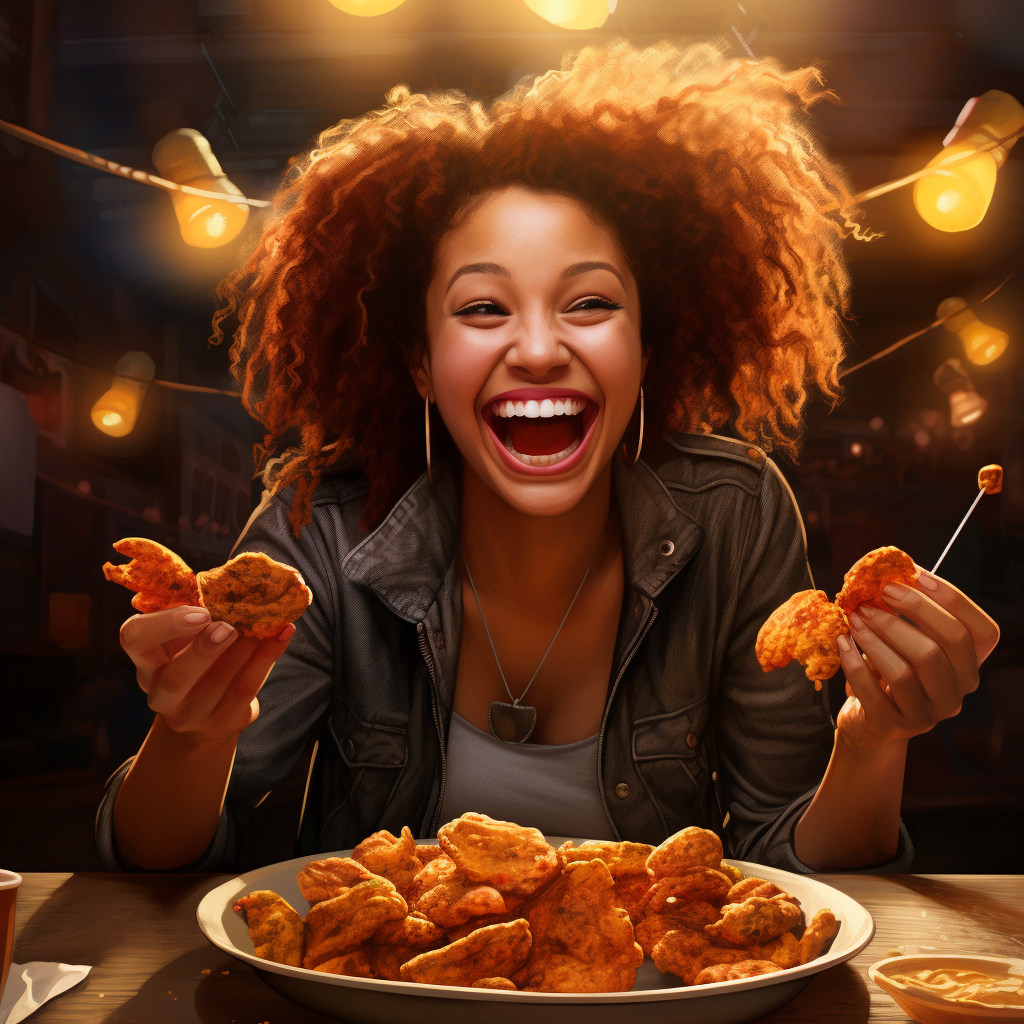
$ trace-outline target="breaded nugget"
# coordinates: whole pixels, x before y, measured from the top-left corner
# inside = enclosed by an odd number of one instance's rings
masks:
[[[595,992],[629,991],[635,982],[636,972],[643,959],[643,950],[635,943],[633,929],[627,912],[615,905],[613,880],[603,860],[568,863],[558,878],[523,909],[534,939],[527,961],[513,977],[520,991]]]
[[[284,898],[270,890],[259,890],[239,899],[232,908],[245,917],[250,937],[253,942],[255,955],[266,960],[297,967],[302,965],[304,945],[304,931],[302,919]]]
[[[671,898],[677,901],[696,901],[710,903],[723,898],[731,887],[731,879],[714,868],[704,867],[695,867],[682,870],[679,875],[662,877],[652,883],[647,896],[647,905],[655,912],[662,912],[667,900]]]
[[[682,924],[665,915],[661,915],[647,912],[635,926],[634,931],[635,940],[641,947],[646,956],[650,957],[655,946],[667,932],[680,928]]]
[[[570,862],[600,859],[604,861],[614,879],[646,873],[646,861],[654,849],[651,845],[628,842],[605,841],[585,841],[576,848],[570,840],[557,849],[562,866]]]
[[[486,815],[470,812],[438,829],[438,843],[467,879],[492,886],[501,892],[528,897],[558,873],[558,859],[555,851],[537,829],[520,826],[514,823],[495,820]]]
[[[830,944],[838,932],[839,926],[834,914],[830,910],[824,909],[816,913],[799,941],[800,953],[799,963],[805,964],[819,957]]]
[[[772,961],[782,969],[792,968],[801,964],[801,944],[791,932],[786,932],[776,938],[762,944],[755,944],[747,948],[751,960]]]
[[[431,844],[417,844],[415,847],[415,854],[420,861],[424,866],[436,859],[445,855],[440,846]]]
[[[185,562],[175,553],[160,543],[142,537],[127,537],[113,543],[114,550],[132,560],[119,566],[106,561],[102,567],[105,578],[136,592],[132,599],[132,606],[142,614],[179,606],[201,606],[196,576]]]
[[[502,894],[493,887],[470,881],[459,875],[454,875],[427,892],[416,902],[416,909],[442,928],[453,928],[474,917],[492,914],[505,914],[506,908]]]
[[[387,922],[376,931],[372,940],[375,944],[382,945],[425,948],[441,940],[444,936],[443,929],[431,921],[419,911],[413,911],[403,918]]]
[[[531,933],[527,921],[520,919],[509,923],[493,925],[478,929],[467,936],[439,949],[418,955],[401,966],[400,975],[402,981],[467,987],[484,978],[502,977],[513,974],[526,959],[531,945]]]
[[[651,852],[646,863],[647,872],[654,880],[681,875],[690,868],[703,867],[717,868],[724,856],[721,841],[714,832],[694,826],[689,826],[669,837]]]
[[[690,929],[675,929],[665,933],[652,949],[651,956],[657,968],[663,973],[673,974],[682,979],[686,985],[692,984],[699,973],[707,967],[737,963],[750,957],[746,950],[721,948],[713,946],[707,936]]]
[[[697,975],[692,984],[701,985],[733,980],[755,977],[776,972],[782,969],[772,961],[756,960],[749,959],[735,964],[722,964],[706,967]]]
[[[456,874],[458,870],[454,862],[444,853],[424,865],[422,869],[414,876],[412,881],[407,888],[405,895],[411,907],[415,907],[418,900],[427,892]]]
[[[842,609],[828,600],[824,591],[806,590],[795,594],[775,610],[761,627],[755,643],[755,654],[764,672],[768,672],[783,667],[795,659],[805,666],[805,675],[816,684],[816,689],[821,689],[821,682],[832,677],[840,666],[837,638],[849,632],[845,614]]]
[[[318,903],[309,910],[306,919],[306,948],[302,966],[311,968],[353,950],[369,940],[384,923],[406,917],[407,904],[389,880],[374,878],[357,884],[338,897]]]
[[[650,877],[645,872],[641,874],[624,875],[617,877],[613,876],[614,885],[613,894],[615,905],[627,911],[634,926],[643,915],[647,902],[647,896],[651,883]]]
[[[212,619],[230,622],[242,635],[265,638],[276,636],[286,624],[299,618],[311,603],[312,595],[298,571],[259,552],[244,552],[217,568],[197,573],[197,579],[202,602],[209,611]]]
[[[731,887],[727,894],[727,902],[732,903],[740,903],[750,896],[757,896],[768,898],[781,894],[781,890],[770,881],[754,877],[749,877]]]
[[[301,893],[311,906],[340,895],[354,884],[374,878],[374,874],[364,866],[351,858],[338,858],[334,857],[308,862],[296,876],[296,880]]]
[[[883,593],[885,587],[894,583],[913,587],[917,581],[919,573],[911,558],[898,547],[886,546],[871,551],[856,562],[845,575],[842,589],[836,597],[836,603],[848,616],[862,603],[867,603],[888,610]]]
[[[381,976],[373,968],[367,955],[363,950],[355,950],[341,956],[333,958],[318,965],[312,969],[319,972],[366,978],[376,978]]]
[[[422,947],[399,946],[371,943],[362,947],[366,953],[373,971],[381,978],[391,981],[400,981],[400,970],[402,965],[427,950]],[[427,948],[437,948],[444,943],[440,941]]]
[[[353,859],[362,864],[372,872],[391,881],[399,892],[404,894],[410,890],[414,878],[423,869],[423,864],[416,855],[416,845],[410,829],[406,825],[398,838],[387,830],[377,831],[357,845],[352,854]]]
[[[723,860],[717,867],[724,874],[731,878],[734,883],[742,881],[744,876],[741,870]]]
[[[680,926],[700,930],[719,919],[721,912],[717,907],[708,902],[679,899],[674,896],[667,896],[657,909],[650,904],[650,911],[664,917],[676,923],[676,927]]]
[[[522,914],[516,911],[500,914],[494,914],[472,917],[463,923],[444,930],[448,941],[455,941],[465,937],[480,928],[500,923],[507,923],[522,918]]]
[[[749,897],[741,903],[725,905],[722,910],[722,916],[720,920],[705,927],[705,933],[713,940],[740,946],[764,943],[794,928],[802,922],[803,914],[799,907],[781,896],[770,898]]]
[[[502,977],[496,977],[494,978],[485,978],[473,983],[471,987],[476,988],[482,988],[500,990],[517,991],[517,987],[510,979]]]
[[[977,481],[979,490],[983,490],[989,494],[995,494],[1000,492],[1002,488],[1003,468],[997,464],[991,464],[983,467],[979,470]]]

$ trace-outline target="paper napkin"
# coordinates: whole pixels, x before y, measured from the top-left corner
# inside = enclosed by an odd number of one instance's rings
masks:
[[[45,1003],[73,987],[85,978],[91,970],[91,966],[36,961],[23,964],[12,963],[0,1005],[0,1024],[18,1024]]]

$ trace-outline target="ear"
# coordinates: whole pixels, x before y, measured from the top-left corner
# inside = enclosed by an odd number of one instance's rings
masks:
[[[425,399],[429,396],[430,400],[434,401],[434,394],[432,385],[429,352],[423,344],[414,356],[411,372],[415,385],[421,397]]]

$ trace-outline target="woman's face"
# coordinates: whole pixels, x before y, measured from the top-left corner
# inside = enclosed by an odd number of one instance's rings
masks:
[[[418,384],[430,394],[468,466],[511,506],[530,515],[555,516],[577,505],[609,463],[634,411],[646,360],[641,347],[638,291],[617,238],[579,200],[513,187],[484,195],[441,243],[436,271],[427,291],[428,346]]]

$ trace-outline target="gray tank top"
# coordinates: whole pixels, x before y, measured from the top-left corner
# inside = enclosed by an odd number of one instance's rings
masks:
[[[439,820],[442,824],[471,811],[537,828],[546,835],[591,839],[615,839],[601,802],[597,779],[597,735],[566,745],[506,744],[453,713],[449,730],[446,783]]]

